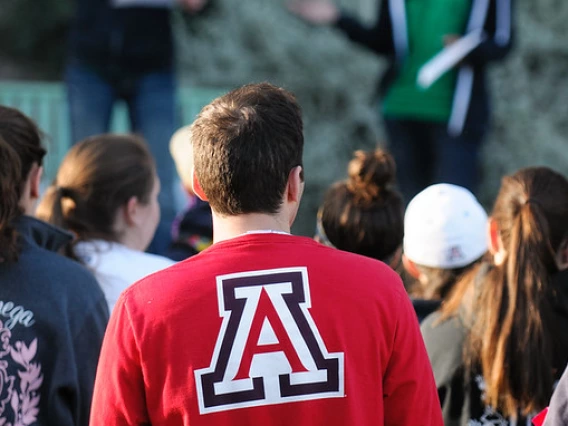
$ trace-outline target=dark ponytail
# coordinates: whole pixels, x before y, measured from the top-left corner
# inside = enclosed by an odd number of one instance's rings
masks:
[[[66,221],[66,217],[69,211],[75,208],[75,203],[71,197],[70,190],[56,185],[52,185],[48,187],[36,212],[36,216],[43,220],[61,228],[65,228],[67,224]]]
[[[524,202],[512,222],[512,227],[500,234],[507,253],[503,265],[496,266],[490,275],[479,302],[492,308],[486,319],[478,322],[477,327],[479,338],[477,342],[482,371],[487,383],[486,394],[487,402],[493,406],[501,406],[505,414],[514,415],[519,409],[526,414],[540,410],[548,404],[553,387],[553,371],[551,323],[547,316],[552,309],[548,295],[550,275],[554,269],[554,253],[550,245],[550,237],[546,218],[538,204]]]
[[[1,136],[0,139],[0,263],[5,263],[17,261],[18,256],[17,233],[13,226],[13,220],[20,215],[19,200],[19,191],[21,171],[21,162],[16,152],[5,141]]]

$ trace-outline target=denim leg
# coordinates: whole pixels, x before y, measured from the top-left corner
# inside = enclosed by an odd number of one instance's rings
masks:
[[[464,187],[475,193],[477,189],[479,177],[479,153],[481,144],[484,137],[484,132],[478,131],[469,131],[455,137],[450,136],[445,125],[440,124],[436,131],[436,154],[437,152],[435,175],[435,183],[450,183]]]
[[[173,72],[156,72],[141,76],[134,84],[132,97],[128,100],[133,129],[145,138],[156,161],[157,172],[161,182],[161,190],[159,198],[161,207],[163,220],[171,222],[175,215],[174,185],[175,169],[169,150],[169,140],[177,128],[175,92],[175,76]]]
[[[170,228],[176,213],[174,193],[175,169],[169,150],[169,140],[177,128],[175,88],[175,76],[173,72],[156,72],[141,76],[133,82],[132,95],[126,99],[128,104],[133,129],[144,137],[156,162],[157,172],[161,182],[161,190],[159,196],[161,211],[161,219],[148,252],[164,255],[171,241]]]
[[[95,72],[87,67],[83,65],[75,63],[69,63],[66,68],[64,77],[67,94],[71,132],[71,143],[74,144],[87,137],[107,132],[109,127],[110,119],[113,105],[115,101],[115,91],[111,84]]]
[[[407,204],[416,194],[429,185],[432,178],[432,145],[431,136],[423,122],[410,120],[388,119],[384,120],[389,142],[389,149],[395,160],[396,164],[398,186],[403,196]]]

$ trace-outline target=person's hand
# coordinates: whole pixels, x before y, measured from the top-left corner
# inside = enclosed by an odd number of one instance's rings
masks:
[[[191,13],[197,13],[203,10],[203,9],[208,2],[208,0],[178,0],[178,1],[183,8],[187,11]]]
[[[462,38],[462,35],[456,34],[448,34],[444,36],[443,37],[443,41],[444,47],[448,47],[457,41],[461,38]],[[464,65],[464,60],[460,60],[454,67],[455,68]]]
[[[452,44],[456,41],[459,40],[462,36],[458,34],[448,34],[443,37],[443,42],[444,46],[448,46]]]
[[[312,24],[321,25],[329,25],[335,23],[339,16],[339,8],[329,0],[293,0],[287,3],[288,10],[303,20]]]

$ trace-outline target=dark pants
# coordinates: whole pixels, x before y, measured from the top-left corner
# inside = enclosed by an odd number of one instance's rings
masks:
[[[159,197],[162,218],[150,250],[154,252],[162,252],[168,247],[170,225],[176,213],[174,197],[174,186],[175,174],[173,162],[169,152],[169,141],[176,128],[175,76],[173,70],[158,71],[135,75],[120,69],[110,69],[104,73],[100,73],[77,61],[71,60],[66,68],[65,77],[70,114],[72,143],[75,143],[89,136],[108,132],[114,103],[123,99],[128,107],[131,128],[144,137],[156,162],[157,173],[161,182],[161,190]]]
[[[477,189],[478,177],[479,149],[484,136],[484,132],[465,132],[457,136],[449,136],[447,129],[447,124],[434,122],[411,120],[385,119],[385,124],[389,142],[389,148],[397,163],[397,177],[398,185],[407,203],[419,192],[426,187],[436,183],[449,183],[465,187],[473,192]]]

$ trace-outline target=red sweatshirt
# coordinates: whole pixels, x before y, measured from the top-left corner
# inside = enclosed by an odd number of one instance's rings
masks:
[[[398,276],[382,262],[323,246],[307,238],[276,234],[249,234],[218,243],[196,256],[142,280],[125,291],[114,309],[106,334],[97,374],[91,420],[91,426],[137,425],[184,426],[216,425],[370,425],[442,425],[441,412],[435,384],[414,311]]]

